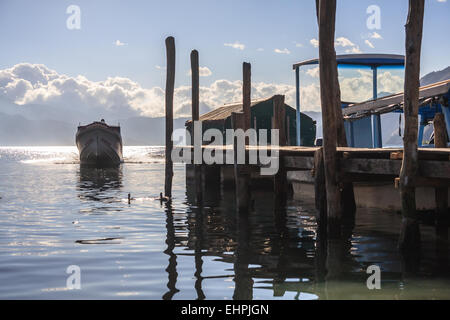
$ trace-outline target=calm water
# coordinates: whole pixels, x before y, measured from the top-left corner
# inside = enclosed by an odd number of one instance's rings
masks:
[[[41,147],[11,148],[3,147],[0,151],[0,299],[32,298],[44,299],[117,298],[150,299],[378,299],[450,298],[450,279],[447,259],[449,249],[436,251],[433,227],[421,226],[423,245],[420,257],[405,263],[396,248],[400,219],[398,213],[359,209],[352,238],[347,241],[329,244],[318,241],[312,199],[290,202],[285,209],[275,211],[270,193],[258,192],[255,196],[255,210],[246,218],[236,219],[233,191],[208,189],[203,209],[192,205],[186,186],[184,165],[175,166],[173,204],[169,206],[153,199],[163,190],[164,176],[163,150],[157,147],[129,147],[124,149],[126,161],[119,169],[100,170],[80,168],[75,147]],[[373,263],[381,267],[381,290],[368,290],[366,286],[366,268]],[[67,269],[72,264],[81,268],[81,290],[66,289]],[[126,196],[130,192],[135,199],[129,205]]]

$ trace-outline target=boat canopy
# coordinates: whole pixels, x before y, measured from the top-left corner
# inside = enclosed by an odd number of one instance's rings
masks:
[[[347,54],[345,55],[337,55],[336,57],[337,65],[358,66],[370,67],[372,69],[373,77],[373,100],[377,100],[377,71],[379,67],[387,67],[404,66],[405,58],[403,55],[391,54]],[[361,119],[359,124],[364,133],[368,133],[368,136],[364,138],[358,146],[363,147],[371,147],[378,148],[382,147],[381,122],[380,114],[372,114],[372,123],[370,123],[370,119]],[[316,65],[320,63],[320,59],[310,59],[294,64],[293,68],[296,72],[296,100],[297,122],[297,144],[300,145],[301,138],[300,135],[300,76],[299,69],[303,66]],[[350,132],[350,141],[353,141],[354,132],[352,123],[347,131]],[[352,146],[356,146],[351,143],[349,144]]]
[[[389,54],[349,54],[345,55],[336,55],[337,65],[344,65],[367,66],[373,67],[386,66],[404,66],[405,57],[403,55]],[[293,67],[294,70],[302,66],[311,65],[315,65],[319,64],[319,59],[310,59],[294,64]]]

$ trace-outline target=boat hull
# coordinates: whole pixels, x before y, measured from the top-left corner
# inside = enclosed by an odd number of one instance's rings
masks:
[[[82,165],[86,165],[98,167],[107,167],[116,166],[123,162],[122,141],[120,134],[120,131],[115,130],[105,125],[97,124],[99,125],[94,124],[80,128],[79,129],[76,136],[76,142],[80,157],[80,162]]]

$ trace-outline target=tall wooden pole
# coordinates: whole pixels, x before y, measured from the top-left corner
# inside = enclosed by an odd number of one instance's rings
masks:
[[[172,138],[173,126],[173,103],[174,93],[175,71],[175,43],[173,37],[167,37],[165,41],[166,45],[167,65],[167,75],[166,80],[165,101],[166,122],[165,161],[165,196],[170,198],[172,194],[173,162],[171,157],[173,146]]]
[[[341,219],[342,215],[341,200],[341,195],[336,178],[337,168],[337,155],[336,151],[337,143],[337,122],[342,120],[337,118],[336,106],[339,102],[339,96],[338,77],[336,57],[334,46],[336,5],[336,0],[320,0],[318,4],[319,38],[319,58],[321,106],[323,125],[323,153],[325,172],[325,177],[327,201],[327,229],[329,238],[340,238],[341,234]]]
[[[356,209],[356,205],[354,195],[353,182],[344,182],[342,185],[342,194],[341,198],[343,219],[345,220],[345,224],[354,224],[354,221]],[[342,112],[341,97],[340,86],[339,81],[337,76],[335,79],[337,90],[336,109],[336,118],[338,119],[336,123],[337,133],[337,145],[340,147],[347,147],[348,145]],[[316,8],[317,20],[319,24],[319,0],[316,0]],[[326,211],[326,207],[322,209]]]
[[[251,126],[251,109],[250,111],[251,105],[251,64],[249,63],[244,62],[243,65],[243,102],[244,124],[244,131],[248,130]]]
[[[405,45],[406,49],[405,68],[404,95],[404,113],[405,117],[404,142],[404,153],[400,175],[400,190],[402,202],[402,223],[399,242],[399,248],[404,250],[417,249],[420,244],[420,233],[416,210],[415,185],[416,177],[418,170],[418,122],[420,62],[424,9],[424,0],[409,0],[409,8],[408,19],[405,27],[406,31],[406,38]]]
[[[193,147],[195,139],[203,139],[195,136],[194,123],[199,120],[199,58],[197,50],[192,50],[190,55],[191,63],[192,89],[192,131],[191,140]],[[202,166],[194,163],[195,186],[196,198],[197,204],[201,203],[203,199],[202,190],[203,192],[203,187]],[[203,141],[199,144],[201,145]]]
[[[448,209],[448,188],[446,187],[435,188],[436,214],[436,234],[439,241],[444,241],[444,242],[448,240],[448,222],[449,218]],[[433,124],[434,126],[434,143],[436,148],[447,148],[447,134],[445,121],[444,117],[442,113],[437,113],[434,118]]]
[[[199,60],[198,51],[196,50],[192,50],[190,55],[191,63],[192,85],[192,121],[198,121],[199,119]]]

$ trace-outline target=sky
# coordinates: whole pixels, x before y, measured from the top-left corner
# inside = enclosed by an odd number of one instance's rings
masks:
[[[14,0],[0,0],[0,38],[2,42],[0,53],[0,94],[19,104],[37,103],[57,106],[63,104],[102,107],[125,114],[155,116],[162,115],[165,80],[165,53],[164,38],[174,35],[176,46],[176,85],[175,109],[177,115],[188,115],[190,96],[189,54],[193,48],[199,51],[201,71],[201,107],[204,112],[220,105],[240,99],[240,82],[242,75],[242,61],[252,63],[253,99],[277,93],[286,94],[288,103],[293,105],[294,89],[294,75],[292,64],[298,61],[318,57],[315,0],[192,0],[138,1],[98,0],[94,1]],[[383,53],[404,54],[404,26],[407,16],[408,0],[337,0],[336,47],[337,54],[352,53]],[[422,75],[450,66],[450,43],[444,40],[450,27],[450,0],[426,0],[421,70]],[[344,95],[354,100],[368,98],[370,74],[365,70],[355,70],[341,86]],[[311,110],[319,110],[317,68],[305,69],[301,75],[302,88],[302,105]],[[396,71],[379,72],[380,90],[395,92],[402,89],[402,75]],[[66,26],[74,11],[66,12],[70,5],[76,5],[80,11],[79,28],[70,29]],[[379,24],[375,29],[366,22],[373,15],[366,10],[374,5],[380,9]]]

